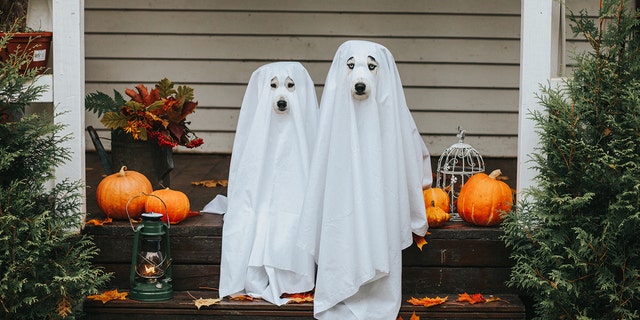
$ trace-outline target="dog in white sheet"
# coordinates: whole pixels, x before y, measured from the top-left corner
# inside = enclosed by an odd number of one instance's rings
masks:
[[[254,71],[248,84],[241,107],[232,153],[228,189],[228,206],[224,218],[219,293],[221,297],[247,294],[280,305],[286,303],[285,293],[297,293],[310,291],[314,288],[315,265],[312,256],[296,246],[297,228],[308,175],[309,164],[316,135],[318,104],[313,83],[306,69],[299,62],[278,62],[265,65]]]

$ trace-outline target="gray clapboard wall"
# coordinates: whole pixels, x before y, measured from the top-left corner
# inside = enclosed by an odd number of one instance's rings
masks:
[[[195,114],[189,116],[190,128],[206,141],[203,147],[193,150],[176,147],[175,152],[231,153],[240,104],[250,75],[259,66],[274,61],[293,60],[302,62],[309,71],[316,85],[319,100],[330,63],[338,46],[348,39],[365,39],[383,44],[394,54],[414,119],[432,155],[440,155],[444,149],[456,142],[457,127],[462,126],[467,132],[466,142],[472,145],[485,157],[516,157],[517,137],[520,42],[520,1],[504,0],[392,1],[388,0],[328,1],[306,0],[152,0],[140,1],[118,0],[86,0],[85,8],[86,92],[121,92],[139,83],[151,86],[163,77],[194,87],[199,106]],[[103,128],[94,114],[87,113],[87,125]],[[592,0],[572,0],[579,8],[597,2]],[[101,130],[101,136],[108,136],[107,130]],[[87,139],[87,149],[94,146]]]

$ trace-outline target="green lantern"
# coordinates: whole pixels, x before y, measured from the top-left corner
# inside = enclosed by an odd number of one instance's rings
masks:
[[[169,225],[161,221],[162,214],[156,213],[142,213],[142,223],[135,228],[134,244],[132,254],[132,263],[130,277],[130,281],[131,289],[129,295],[130,299],[142,301],[158,301],[171,299],[173,296],[173,288],[171,282],[172,278],[171,257],[168,228],[169,230]]]

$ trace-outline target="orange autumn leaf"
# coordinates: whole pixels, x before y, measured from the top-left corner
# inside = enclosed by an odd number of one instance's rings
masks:
[[[415,242],[418,248],[422,251],[423,246],[427,244],[427,242],[424,237],[416,235],[417,234],[412,234],[414,242]]]
[[[128,294],[128,292],[120,292],[119,293],[117,289],[113,289],[115,290],[106,291],[101,294],[99,294],[87,296],[87,299],[94,300],[102,301],[103,303],[104,304],[110,301],[115,300],[126,300],[126,298]]]
[[[510,303],[508,301],[498,297],[490,296],[490,297],[486,299],[485,303],[496,302],[501,301],[506,303]]]
[[[86,221],[86,225],[102,226],[105,224],[111,223],[112,222],[112,218],[108,217],[102,220],[97,219],[93,219]]]
[[[228,180],[205,180],[201,181],[191,182],[192,185],[199,186],[203,186],[207,188],[213,188],[219,186],[226,187],[228,184]]]
[[[300,303],[313,302],[314,300],[314,296],[313,292],[307,292],[303,293],[299,293],[289,294],[285,293],[280,297],[285,298],[290,299],[286,302],[288,303]]]
[[[484,302],[487,300],[481,295],[483,294],[478,293],[471,295],[467,293],[457,295],[459,296],[457,300],[459,302],[469,302],[470,304],[474,304]]]
[[[252,301],[255,299],[251,296],[247,295],[238,295],[236,296],[231,296],[230,295],[229,300],[234,301]]]
[[[438,296],[434,298],[427,297],[421,298],[415,298],[413,297],[406,301],[414,305],[423,306],[425,307],[429,307],[441,304],[447,301],[448,300],[448,296],[442,298]]]
[[[415,311],[414,311],[410,319],[411,320],[420,320],[420,317],[416,315]],[[400,316],[397,316],[399,317],[395,320],[402,320],[404,319]]]

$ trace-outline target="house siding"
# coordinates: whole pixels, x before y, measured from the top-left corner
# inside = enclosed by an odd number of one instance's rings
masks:
[[[199,106],[195,114],[189,117],[191,129],[206,142],[195,151],[177,147],[176,152],[231,153],[236,124],[245,89],[252,72],[261,65],[275,61],[290,60],[300,61],[308,70],[315,83],[320,100],[324,81],[335,51],[342,42],[351,39],[365,39],[385,45],[393,53],[401,75],[408,103],[419,130],[432,155],[436,156],[456,141],[457,126],[467,130],[466,142],[472,145],[485,157],[516,158],[517,149],[520,40],[520,1],[507,0],[391,1],[386,0],[330,1],[258,0],[237,1],[227,0],[154,0],[140,1],[118,0],[86,0],[85,5],[86,92],[102,91],[110,94],[115,89],[121,92],[139,83],[150,86],[163,77],[194,87]],[[102,137],[108,135],[94,114],[86,113],[86,123],[100,129]],[[591,0],[572,0],[579,8],[595,2]],[[87,149],[94,146],[87,139]]]

